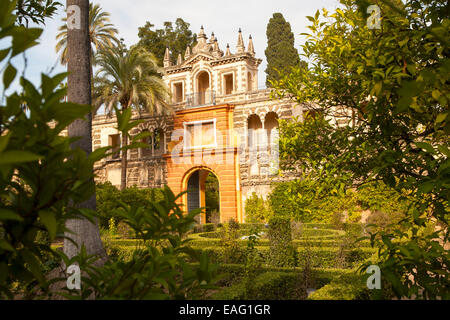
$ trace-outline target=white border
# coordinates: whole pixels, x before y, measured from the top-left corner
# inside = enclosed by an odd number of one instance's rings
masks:
[[[217,120],[215,117],[214,119],[204,120],[200,120],[188,122],[184,122],[183,124],[184,130],[184,137],[186,137],[187,136],[186,127],[193,124],[194,126],[197,124],[210,123],[212,122],[214,126],[214,143],[209,145],[202,145],[196,146],[190,147],[192,146],[187,146],[187,141],[188,140],[184,139],[184,149],[188,150],[192,150],[206,148],[213,148],[217,147],[217,137],[216,130],[217,132],[216,124]]]

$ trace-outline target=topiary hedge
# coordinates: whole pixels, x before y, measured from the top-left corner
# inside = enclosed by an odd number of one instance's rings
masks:
[[[258,196],[254,191],[251,196],[245,200],[245,221],[248,223],[256,223],[268,220],[271,215],[271,211],[269,205],[263,198]]]
[[[295,249],[292,243],[292,237],[291,222],[290,218],[281,216],[274,216],[270,218],[269,225],[268,235],[270,248],[268,259],[269,264],[276,266],[288,266],[293,267],[297,265],[297,254]]]
[[[341,254],[339,247],[315,247],[308,249],[312,257],[311,262],[313,268],[338,268],[342,267],[342,263],[340,254]],[[352,248],[345,252],[345,264],[348,269],[356,266],[372,256],[376,251],[376,249],[364,247],[359,247],[357,248]],[[194,247],[207,253],[207,254],[214,263],[227,263],[221,258],[223,257],[221,249],[218,247],[208,247],[204,248],[198,247]],[[267,246],[259,246],[255,248],[261,253],[265,265],[271,265],[281,267],[293,267],[287,264],[274,264],[271,256],[270,255],[270,248]],[[233,263],[244,263],[245,259],[245,253],[243,249],[233,257]],[[298,247],[296,253],[301,254],[305,252],[306,248]]]
[[[246,288],[242,282],[237,283],[218,292],[212,296],[212,299],[221,300],[242,300],[247,298],[254,300],[297,300],[305,297],[305,293],[301,288],[301,284],[299,281],[299,275],[295,273],[277,272],[265,272],[256,277],[253,286],[253,288],[250,293],[246,292]]]
[[[351,274],[343,274],[339,276],[329,283],[311,294],[308,298],[308,300],[366,300],[370,299],[371,295],[370,291],[367,287],[365,277],[353,273]]]

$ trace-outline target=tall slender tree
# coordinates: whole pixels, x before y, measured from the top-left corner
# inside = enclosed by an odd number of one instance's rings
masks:
[[[95,77],[94,100],[94,104],[97,108],[104,104],[107,113],[111,112],[114,106],[119,105],[124,110],[132,107],[146,109],[152,114],[166,114],[172,112],[168,103],[170,96],[170,92],[160,75],[161,69],[158,67],[157,58],[145,48],[141,46],[134,46],[129,50],[125,50],[121,45],[110,49],[100,50],[97,55],[96,60],[99,69]],[[122,191],[126,187],[127,167],[127,150],[122,150],[121,167],[121,187]],[[128,146],[128,136],[122,135],[122,147]]]
[[[268,43],[265,53],[267,60],[267,66],[266,70],[267,77],[266,84],[269,88],[271,85],[270,81],[278,80],[279,76],[278,71],[285,73],[289,73],[292,67],[298,66],[300,62],[299,54],[294,44],[295,40],[294,35],[291,29],[290,23],[286,21],[281,13],[274,13],[267,26],[266,35],[267,35]]]
[[[67,44],[68,80],[68,101],[80,104],[91,105],[91,61],[90,57],[91,51],[89,32],[89,0],[67,0],[67,13],[69,18],[67,32]],[[67,220],[66,226],[71,232],[66,232],[66,236],[71,238],[75,243],[72,242],[67,239],[64,240],[64,252],[67,256],[72,257],[78,254],[80,247],[84,244],[88,254],[96,254],[102,256],[106,256],[100,237],[99,228],[97,223],[92,223],[84,218]],[[81,148],[87,155],[92,152],[92,114],[90,114],[83,120],[77,120],[68,126],[68,136],[81,138],[72,143],[72,148]],[[84,209],[96,210],[96,199],[94,194],[91,198],[80,205]]]

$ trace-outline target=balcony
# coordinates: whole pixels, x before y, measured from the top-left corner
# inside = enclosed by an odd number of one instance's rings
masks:
[[[186,97],[186,108],[192,108],[201,106],[214,105],[216,104],[216,94],[214,90],[206,90],[208,91],[200,92],[195,92],[191,94],[187,94]]]

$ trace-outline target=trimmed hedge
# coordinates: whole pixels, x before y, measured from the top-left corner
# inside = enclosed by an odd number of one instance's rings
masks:
[[[319,229],[305,228],[302,232],[302,239],[293,239],[296,240],[304,240],[305,238],[313,240],[327,240],[338,238],[344,236],[345,232],[340,230],[326,229]],[[216,230],[216,231],[191,234],[190,238],[196,238],[219,239],[224,232],[221,230]],[[245,236],[249,235],[249,230],[239,230],[239,236]],[[266,232],[266,230],[264,229],[261,231]]]
[[[306,293],[301,281],[301,269],[294,270],[291,268],[269,267],[265,267],[262,272],[255,280],[253,289],[247,299],[264,300],[293,300],[306,299]],[[216,300],[241,300],[246,299],[247,294],[243,282],[241,280],[243,272],[243,266],[239,265],[221,265],[217,271],[221,274],[226,274],[228,279],[233,278],[233,280],[227,283],[232,285],[213,294],[210,298]],[[318,290],[313,293],[316,297],[320,297],[320,289],[328,287],[330,282],[336,281],[336,279],[354,279],[353,270],[335,269],[312,269],[315,286]],[[354,296],[359,297],[360,291]]]
[[[340,266],[337,260],[340,248],[334,247],[311,247],[312,255],[312,267],[317,268],[335,268]],[[349,268],[358,265],[366,259],[370,258],[376,251],[376,249],[363,247],[361,248],[356,248],[350,249],[346,252],[347,256],[346,262],[347,262]],[[197,248],[195,249],[199,249],[207,253],[207,254],[214,263],[223,263],[220,248],[215,247]],[[267,246],[263,247],[259,246],[255,248],[261,253],[263,258],[266,263],[269,261],[269,247]],[[245,255],[243,254],[236,257],[234,263],[244,263],[245,259]],[[305,249],[303,248],[297,248],[297,252],[301,255]]]
[[[295,248],[302,247],[307,245],[313,247],[338,247],[342,244],[338,241],[334,240],[293,240],[292,242]],[[189,243],[194,247],[213,247],[220,244],[220,239],[215,239],[195,238]],[[269,239],[259,239],[258,242],[258,246],[269,246]],[[370,241],[365,240],[358,242],[358,247],[370,247]],[[242,247],[246,247],[248,240],[242,240],[237,240]]]
[[[277,272],[266,272],[261,274],[255,279],[254,286],[249,295],[249,299],[256,300],[295,300],[304,298],[305,292],[301,289],[301,285],[299,275],[295,273]],[[211,298],[217,300],[243,300],[247,295],[243,282],[240,282],[230,287],[228,287],[214,294]]]
[[[269,255],[267,260],[271,265],[278,266],[293,267],[297,265],[297,252],[295,248],[292,243],[292,235],[291,222],[290,218],[283,217],[279,216],[272,216],[269,222],[268,239],[269,237]]]
[[[333,280],[333,281],[314,292],[308,297],[308,300],[369,300],[371,297],[370,291],[367,287],[365,277],[354,274],[342,274]]]

